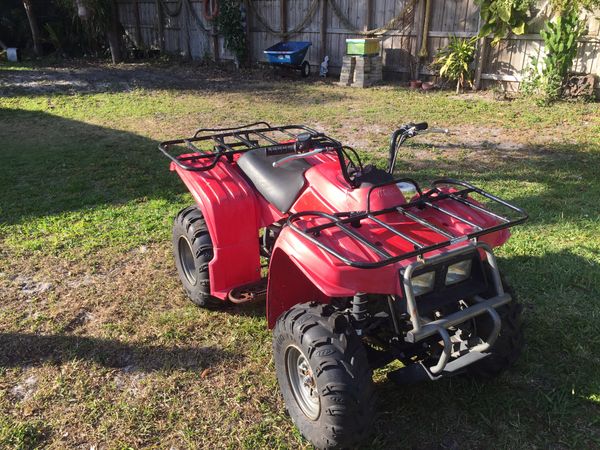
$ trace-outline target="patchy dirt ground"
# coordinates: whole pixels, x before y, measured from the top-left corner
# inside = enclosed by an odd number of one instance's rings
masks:
[[[9,96],[16,93],[42,94],[57,93],[125,92],[137,89],[160,89],[195,90],[202,89],[229,90],[243,84],[264,85],[275,79],[286,79],[293,82],[302,81],[293,73],[278,72],[274,76],[268,68],[237,71],[207,65],[188,63],[184,64],[172,63],[132,63],[116,65],[94,62],[83,63],[79,62],[64,62],[60,65],[1,70],[0,85],[0,96]],[[314,78],[311,82],[320,82],[319,78]]]

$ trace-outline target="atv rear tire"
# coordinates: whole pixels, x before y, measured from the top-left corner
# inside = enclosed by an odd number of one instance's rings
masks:
[[[209,270],[208,265],[213,257],[213,246],[206,223],[200,210],[195,206],[190,206],[180,211],[174,220],[172,240],[176,266],[180,280],[191,301],[200,307],[213,308],[222,305],[221,301],[211,296],[210,291]]]
[[[469,367],[468,373],[473,376],[486,379],[494,378],[515,364],[521,354],[524,343],[524,339],[521,314],[523,308],[516,298],[512,289],[502,277],[502,282],[505,292],[511,295],[512,299],[511,302],[497,309],[501,319],[501,328],[500,333],[496,341],[490,350],[490,355]],[[479,335],[487,335],[493,326],[490,317],[486,314],[475,320]]]
[[[332,449],[352,447],[368,434],[374,411],[372,375],[364,346],[344,316],[328,305],[307,304],[296,305],[278,319],[273,336],[274,359],[278,381],[287,410],[302,435],[318,448]]]

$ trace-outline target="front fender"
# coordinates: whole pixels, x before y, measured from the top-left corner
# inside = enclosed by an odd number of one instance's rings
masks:
[[[311,301],[329,303],[332,297],[348,297],[360,292],[391,294],[398,292],[399,280],[395,266],[391,265],[376,269],[362,269],[349,266],[336,258],[324,252],[316,246],[300,236],[288,227],[284,227],[277,240],[270,260],[267,299],[267,315],[269,327],[273,327],[278,317],[284,312],[296,304]]]
[[[296,304],[314,301],[321,303],[329,303],[331,298],[326,295],[310,280],[306,276],[304,272],[296,262],[280,248],[276,248],[273,252],[270,261],[266,305],[267,319],[269,329],[273,328],[279,316]]]

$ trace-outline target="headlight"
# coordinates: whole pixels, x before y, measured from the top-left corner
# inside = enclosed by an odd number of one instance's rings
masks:
[[[422,295],[429,292],[433,290],[435,281],[435,272],[431,271],[412,277],[412,282],[413,292],[415,296]]]
[[[450,285],[458,283],[465,280],[469,278],[471,272],[472,260],[466,260],[449,266],[447,272],[445,282],[446,285]]]

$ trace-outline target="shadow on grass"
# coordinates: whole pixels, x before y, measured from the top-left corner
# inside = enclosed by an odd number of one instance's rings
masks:
[[[0,367],[11,367],[34,366],[47,363],[57,365],[74,360],[86,360],[110,368],[121,368],[127,371],[164,371],[179,369],[198,371],[211,366],[223,360],[240,357],[225,350],[214,347],[171,347],[124,343],[116,340],[77,336],[64,334],[58,335],[42,335],[23,333],[0,333]]]
[[[184,188],[177,178],[169,172],[168,162],[157,150],[157,142],[135,134],[62,118],[47,113],[35,111],[0,109],[0,133],[3,137],[0,155],[0,222],[18,223],[31,216],[38,217],[109,204],[124,204],[135,199],[145,200],[159,198],[174,202]]]

